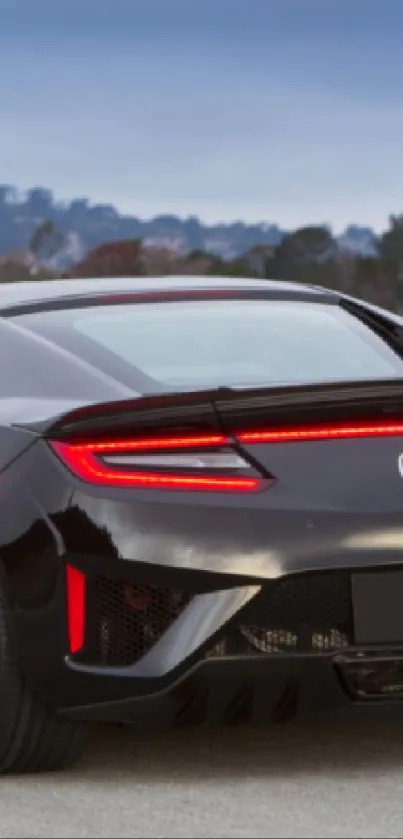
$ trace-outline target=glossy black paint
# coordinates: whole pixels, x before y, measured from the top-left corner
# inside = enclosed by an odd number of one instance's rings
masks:
[[[135,697],[107,703],[98,703],[86,707],[62,709],[62,715],[79,718],[83,717],[95,721],[120,721],[131,724],[177,727],[209,723],[215,723],[234,726],[255,721],[259,723],[269,722],[282,723],[292,720],[296,715],[335,710],[351,705],[352,698],[345,689],[332,656],[300,656],[280,656],[270,661],[265,657],[237,657],[199,662],[188,673],[166,689],[154,693],[144,701]]]
[[[280,720],[299,708],[348,703],[353,699],[343,685],[334,656],[260,656],[204,661],[206,651],[267,582],[280,576],[334,568],[365,569],[403,566],[403,482],[396,465],[403,450],[403,438],[358,440],[249,447],[246,451],[277,479],[275,485],[262,494],[246,496],[88,487],[75,479],[57,459],[45,440],[48,435],[120,433],[127,427],[140,429],[232,430],[269,421],[375,416],[399,417],[403,404],[403,382],[372,383],[236,393],[223,390],[173,396],[156,395],[145,398],[126,389],[40,340],[31,342],[0,317],[0,340],[18,359],[11,388],[0,394],[0,558],[20,659],[28,684],[48,702],[65,713],[91,718],[131,719],[163,702],[166,716],[173,722],[212,715],[228,721],[243,720],[256,708]],[[128,581],[179,585],[196,595],[164,639],[136,666],[122,669],[93,668],[73,662],[68,655],[65,572],[67,562],[90,574],[97,572]],[[144,281],[110,281],[16,284],[0,293],[0,308],[42,304],[64,295],[144,291]],[[269,290],[301,295],[301,287],[219,280],[216,288]],[[26,357],[44,365],[41,392],[26,391]],[[205,280],[168,279],[173,288],[204,288]],[[400,341],[400,324],[390,320],[390,341]],[[387,316],[376,312],[370,315],[383,321],[376,328],[387,330]],[[155,280],[157,291],[168,281]],[[53,374],[47,380],[47,358]],[[308,289],[303,294],[319,293]]]

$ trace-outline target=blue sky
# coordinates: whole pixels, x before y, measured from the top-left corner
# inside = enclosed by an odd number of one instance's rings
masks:
[[[275,221],[288,228],[311,222],[329,222],[337,231],[350,221],[374,226],[378,230],[386,226],[389,213],[403,211],[403,0],[0,0],[0,182],[12,183],[22,190],[39,183],[52,188],[59,200],[88,195],[89,200],[115,204],[122,211],[146,217],[163,212],[198,215],[208,221],[237,219]]]

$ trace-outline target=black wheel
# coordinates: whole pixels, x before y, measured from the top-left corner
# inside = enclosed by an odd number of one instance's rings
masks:
[[[7,605],[3,587],[0,581],[0,774],[52,771],[64,769],[74,764],[82,754],[90,732],[89,726],[59,717],[34,696],[24,683],[24,678],[18,663],[16,648],[10,632]]]

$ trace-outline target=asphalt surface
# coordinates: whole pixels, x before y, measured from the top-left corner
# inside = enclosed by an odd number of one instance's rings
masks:
[[[56,775],[4,778],[0,782],[0,837],[245,837],[403,837],[403,714],[377,714],[364,717],[323,718],[263,729],[197,730],[153,736],[117,729],[100,730],[85,758],[74,770]]]

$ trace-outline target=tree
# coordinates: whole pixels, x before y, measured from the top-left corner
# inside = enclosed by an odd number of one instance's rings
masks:
[[[4,259],[0,259],[0,283],[28,282],[33,280],[44,280],[54,278],[54,273],[42,268],[34,273],[31,266],[23,261],[12,255]]]
[[[31,272],[27,266],[19,262],[8,259],[0,261],[0,283],[5,283],[24,282],[33,280]]]
[[[379,252],[388,273],[395,274],[398,279],[403,279],[403,215],[395,216],[391,215],[389,219],[389,230],[385,231],[380,239],[379,246]]]
[[[90,251],[85,259],[73,266],[70,271],[70,277],[106,277],[139,276],[145,273],[145,267],[141,240],[125,240],[112,243],[107,243],[99,246]]]
[[[238,278],[245,278],[247,277],[252,278],[258,276],[257,272],[251,268],[249,264],[242,258],[226,261],[225,261],[217,257],[206,273],[211,276],[218,276]]]
[[[64,237],[57,229],[52,220],[46,220],[39,225],[34,231],[30,239],[29,245],[29,249],[34,255],[37,260],[44,259],[51,259],[60,250],[64,243]]]
[[[337,253],[337,245],[327,227],[319,226],[307,226],[299,229],[285,236],[279,245],[275,248],[273,258],[266,261],[266,277],[327,285],[334,284],[337,277],[336,263]]]
[[[316,226],[309,226],[300,228],[284,237],[281,243],[277,246],[275,254],[277,259],[286,263],[294,265],[310,262],[325,262],[335,257],[335,243],[331,233],[326,227]]]

